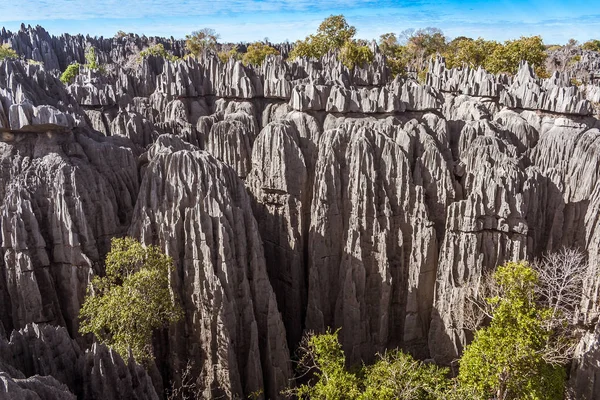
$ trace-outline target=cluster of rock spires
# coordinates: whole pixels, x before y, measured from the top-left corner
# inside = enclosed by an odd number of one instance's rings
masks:
[[[478,288],[483,273],[508,260],[531,259],[564,246],[585,249],[591,269],[600,263],[600,122],[595,116],[600,86],[573,86],[567,76],[557,73],[548,79],[539,79],[525,62],[515,77],[491,75],[482,69],[447,69],[442,58],[431,62],[425,85],[411,79],[392,78],[380,53],[367,67],[348,70],[331,54],[320,60],[287,60],[271,56],[260,66],[247,67],[232,60],[224,64],[212,55],[170,62],[152,56],[129,63],[142,48],[158,41],[180,56],[181,42],[133,37],[100,40],[81,36],[52,37],[41,28],[23,28],[18,33],[0,32],[0,40],[9,41],[21,56],[44,64],[13,60],[0,61],[0,232],[0,390],[16,398],[104,399],[159,398],[190,361],[203,398],[242,398],[259,391],[266,398],[277,399],[292,377],[290,358],[304,331],[341,327],[340,337],[349,361],[370,361],[377,352],[400,346],[417,356],[448,364],[457,358],[468,339],[464,326],[463,306],[467,295]],[[176,263],[171,283],[185,310],[185,319],[155,337],[156,368],[149,372],[100,345],[90,346],[78,333],[78,311],[92,276],[103,273],[103,261],[112,237],[126,235],[160,246]],[[586,283],[586,300],[581,307],[581,319],[591,329],[581,341],[570,383],[582,399],[592,399],[600,393],[598,303],[600,276]],[[56,77],[73,60],[82,62],[87,44],[96,47],[100,62],[111,64],[105,75],[86,69],[66,88]]]

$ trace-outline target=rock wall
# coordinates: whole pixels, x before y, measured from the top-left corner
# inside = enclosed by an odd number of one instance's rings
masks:
[[[463,304],[467,295],[477,289],[483,274],[508,260],[531,259],[566,245],[586,250],[591,270],[597,268],[600,257],[598,218],[600,207],[600,121],[594,116],[597,86],[576,87],[564,73],[540,80],[525,63],[515,77],[488,74],[484,69],[447,69],[442,58],[432,60],[425,85],[411,79],[392,78],[379,52],[370,66],[348,70],[331,53],[320,60],[269,58],[260,66],[245,66],[233,60],[223,63],[211,54],[172,63],[152,56],[132,65],[127,58],[148,42],[137,38],[101,39],[47,35],[40,27],[2,34],[23,57],[44,61],[43,67],[22,61],[0,61],[0,170],[2,253],[0,268],[0,320],[8,332],[39,322],[64,326],[71,337],[77,338],[77,314],[91,276],[103,273],[102,261],[111,237],[129,234],[148,244],[157,244],[174,259],[176,267],[170,283],[184,306],[185,320],[156,335],[157,365],[165,387],[191,359],[200,392],[206,398],[246,396],[261,389],[265,398],[277,398],[291,376],[290,356],[305,331],[337,328],[349,362],[370,361],[375,353],[399,346],[420,357],[451,364],[470,338],[464,326]],[[97,47],[100,60],[110,65],[105,74],[83,69],[72,85],[63,86],[54,70],[83,52],[87,44]],[[580,347],[573,386],[583,394],[582,377],[597,374],[597,355],[591,350],[600,338],[591,329]],[[31,370],[1,378],[16,390],[64,392],[59,370],[39,373],[59,379],[29,382]],[[588,281],[581,319],[591,328],[597,323],[600,279]]]

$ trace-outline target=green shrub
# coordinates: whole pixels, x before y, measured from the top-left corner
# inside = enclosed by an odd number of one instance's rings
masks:
[[[379,45],[380,51],[386,56],[386,64],[394,78],[398,75],[405,76],[409,60],[406,47],[399,44],[397,37],[394,33],[387,33],[380,36]]]
[[[145,58],[151,56],[161,57],[169,61],[174,62],[180,59],[169,52],[167,52],[163,45],[159,43],[160,44],[155,44],[143,50],[139,54],[140,58]]]
[[[586,50],[600,52],[600,40],[596,39],[592,39],[592,40],[585,42],[582,46],[583,49]]]
[[[297,57],[305,57],[320,58],[328,52],[332,50],[338,50],[342,48],[346,42],[351,41],[356,33],[356,28],[347,24],[344,15],[331,15],[322,22],[318,28],[317,33],[313,35],[309,35],[305,40],[296,42],[294,47],[290,53],[288,58],[293,59]]]
[[[448,369],[425,364],[398,350],[386,352],[372,365],[356,368],[352,371],[347,369],[345,356],[338,338],[338,331],[334,332],[329,331],[324,334],[306,336],[300,345],[301,353],[298,362],[300,375],[313,371],[313,378],[309,382],[287,390],[285,394],[302,399],[331,400],[384,400],[407,399],[423,400],[446,399],[451,389],[451,382],[447,377]]]
[[[219,36],[214,29],[208,28],[204,28],[197,31],[193,31],[190,35],[186,35],[186,43],[185,41],[186,48],[189,54],[193,56],[197,56],[201,55],[204,50],[211,49],[215,49],[216,47]]]
[[[373,61],[374,56],[370,48],[366,45],[362,45],[358,44],[356,40],[350,40],[345,42],[340,51],[339,58],[344,65],[351,70],[356,66],[360,67],[364,65]]]
[[[112,239],[111,250],[106,257],[106,277],[94,277],[88,290],[88,294],[80,311],[81,324],[79,329],[82,334],[93,333],[97,339],[111,347],[127,360],[129,348],[137,362],[146,363],[153,359],[151,340],[153,330],[165,327],[181,318],[182,312],[170,291],[169,275],[173,268],[173,263],[170,257],[166,256],[158,247],[152,246],[145,247],[132,238]]]
[[[569,61],[569,65],[573,65],[581,61],[581,55],[574,55]]]
[[[71,84],[79,73],[80,69],[80,64],[78,63],[74,63],[67,66],[66,70],[62,73],[59,80],[65,84]]]
[[[97,70],[101,67],[100,66],[97,61],[97,57],[95,48],[94,47],[90,47],[85,51],[86,67],[87,67],[93,70]]]
[[[256,42],[248,46],[247,52],[243,54],[242,61],[244,65],[251,65],[249,64],[257,65],[261,65],[265,58],[269,55],[280,55],[279,51],[272,47],[268,45],[261,42]]]
[[[228,62],[230,58],[232,58],[237,61],[238,60],[242,60],[243,55],[239,52],[237,46],[232,46],[232,47],[228,49],[224,49],[216,54],[223,64]]]
[[[12,49],[9,44],[2,44],[0,47],[0,60],[2,60],[8,58],[18,58],[18,55],[15,50]]]
[[[532,399],[541,400],[562,399],[566,375],[564,367],[546,362],[544,358],[552,333],[547,327],[551,316],[550,310],[536,303],[536,287],[538,280],[536,272],[526,263],[510,262],[498,268],[494,275],[494,279],[499,289],[499,294],[487,301],[494,308],[490,326],[476,331],[474,341],[466,347],[460,361],[460,370],[458,378],[461,386],[471,389],[476,395],[475,399]]]
[[[487,71],[495,74],[503,72],[513,75],[517,73],[520,62],[524,60],[531,65],[536,65],[536,73],[541,77],[546,77],[547,75],[544,67],[547,55],[545,49],[541,36],[533,36],[529,37],[522,37],[519,39],[505,41],[503,45],[495,46],[493,50],[485,59],[484,66]]]

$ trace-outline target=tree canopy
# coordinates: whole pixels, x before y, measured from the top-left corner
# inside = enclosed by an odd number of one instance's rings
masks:
[[[177,61],[179,58],[170,53],[165,49],[163,44],[159,43],[151,46],[143,50],[139,53],[140,58],[145,58],[149,56],[154,56],[161,57],[172,62]]]
[[[596,39],[593,39],[586,42],[582,45],[582,48],[585,50],[600,52],[600,40]]]
[[[260,65],[268,55],[278,55],[280,54],[278,50],[264,43],[260,42],[256,42],[249,45],[246,52],[242,57],[242,61],[244,65],[249,65],[251,64],[256,65]]]
[[[204,28],[196,31],[193,31],[190,35],[186,35],[186,41],[185,43],[188,53],[194,56],[200,56],[204,50],[211,49],[216,49],[217,41],[220,37],[214,29],[210,28]]]
[[[509,262],[496,271],[494,278],[500,289],[498,295],[487,300],[494,308],[490,325],[475,332],[475,337],[472,343],[466,347],[460,361],[460,371],[458,377],[460,384],[471,389],[478,399],[484,400],[494,397],[498,399],[562,399],[565,379],[565,369],[559,365],[552,365],[543,359],[552,332],[546,328],[551,316],[550,310],[539,305],[536,300],[537,273],[526,263],[515,263]]]
[[[303,399],[330,400],[394,400],[398,399],[415,400],[441,399],[450,389],[450,382],[447,378],[448,370],[434,365],[427,365],[398,350],[391,351],[379,356],[377,361],[371,366],[360,366],[352,371],[347,369],[345,356],[338,338],[338,331],[334,332],[329,331],[324,334],[306,336],[300,346],[299,371],[302,375],[313,374],[310,382],[289,390],[286,394]]]
[[[307,37],[302,41],[297,41],[293,49],[290,54],[290,58],[305,57],[319,58],[333,50],[339,50],[348,41],[353,39],[356,33],[356,28],[349,25],[343,15],[331,15],[322,22],[319,26],[316,33]]]
[[[349,25],[343,15],[331,15],[322,22],[319,26],[316,33],[307,37],[302,41],[297,41],[289,56],[290,58],[305,57],[319,58],[331,51],[338,51],[340,60],[347,68],[351,69],[357,66],[373,60],[373,53],[364,42],[354,39],[356,32],[356,28]]]
[[[136,362],[146,363],[153,359],[151,340],[153,330],[167,326],[181,317],[182,313],[170,289],[169,274],[173,267],[172,260],[156,246],[143,246],[133,238],[114,238],[111,243],[111,249],[106,258],[106,277],[94,277],[88,289],[88,294],[80,311],[81,324],[79,329],[82,334],[93,333],[99,341],[111,347],[126,359],[130,348]]]

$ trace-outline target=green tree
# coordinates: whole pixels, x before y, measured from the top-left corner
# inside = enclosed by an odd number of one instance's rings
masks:
[[[305,337],[300,346],[300,373],[306,375],[313,372],[313,376],[310,382],[288,390],[287,395],[296,396],[301,399],[305,398],[317,400],[347,400],[358,399],[360,394],[358,377],[354,374],[347,371],[345,367],[345,356],[338,339],[338,331],[334,332],[329,331],[320,335],[313,335]]]
[[[356,368],[352,372],[347,369],[344,353],[338,339],[338,332],[329,332],[319,335],[311,335],[304,338],[300,346],[299,371],[303,376],[313,373],[309,382],[287,391],[288,395],[303,399],[344,400],[422,400],[447,399],[452,389],[451,381],[447,377],[448,369],[426,364],[413,358],[399,350],[387,352],[378,359],[373,365]]]
[[[94,277],[88,290],[88,294],[80,311],[81,324],[79,329],[82,334],[93,333],[99,341],[111,347],[126,359],[130,348],[136,362],[146,363],[153,359],[151,340],[153,330],[165,327],[179,319],[183,315],[169,287],[169,274],[173,267],[172,259],[167,256],[156,246],[145,247],[132,238],[114,238],[111,243],[111,249],[106,258],[106,277]]]
[[[364,392],[358,397],[362,400],[432,400],[445,398],[450,389],[451,382],[447,377],[449,370],[415,360],[409,355],[399,350],[384,353],[375,364],[364,368]]]
[[[180,59],[179,58],[170,53],[166,51],[163,44],[159,43],[151,46],[143,50],[139,54],[140,58],[146,58],[152,56],[161,57],[169,61],[174,62]]]
[[[532,36],[530,37],[522,37],[519,39],[506,41],[503,45],[495,47],[493,52],[487,57],[484,66],[486,70],[492,73],[507,73],[513,75],[517,73],[519,65],[522,60],[526,61],[531,65],[535,65],[538,76],[542,77],[546,77],[545,63],[547,55],[541,36]]]
[[[356,33],[356,29],[354,26],[350,26],[343,15],[332,15],[325,19],[319,26],[317,32],[318,35],[322,35],[329,49],[339,49],[348,41],[354,37]]]
[[[237,46],[233,45],[234,46],[224,46],[217,54],[217,55],[221,61],[221,62],[226,63],[228,62],[231,57],[235,60],[241,60],[243,56],[238,50]]]
[[[348,24],[343,15],[331,15],[322,22],[319,26],[316,34],[307,36],[304,41],[297,41],[290,54],[291,59],[298,57],[307,57],[320,58],[328,52],[332,50],[338,50],[342,48],[346,42],[352,40],[356,33],[356,28]]]
[[[242,61],[244,65],[251,65],[249,64],[257,65],[261,65],[262,63],[268,55],[280,55],[279,51],[272,47],[264,43],[260,42],[256,42],[249,45],[246,52],[243,56]]]
[[[407,51],[406,47],[399,44],[397,37],[394,33],[387,33],[380,36],[379,45],[380,50],[386,58],[386,63],[393,77],[399,74],[404,75],[407,69],[408,61]]]
[[[9,44],[2,44],[0,47],[0,60],[2,60],[8,58],[18,58],[18,55],[15,50],[12,49]]]
[[[582,49],[592,51],[600,52],[600,40],[596,39],[593,39],[586,42],[582,45]]]
[[[80,64],[78,63],[73,63],[68,66],[67,67],[60,77],[60,81],[67,85],[73,83],[80,70]]]
[[[86,50],[85,54],[86,64],[87,67],[93,70],[99,70],[101,67],[97,61],[97,56],[96,51],[94,47],[90,47]]]
[[[193,31],[190,35],[186,35],[186,43],[185,41],[186,48],[189,53],[194,56],[198,56],[202,54],[204,50],[212,49],[214,50],[216,48],[217,42],[220,36],[214,29],[208,28],[204,28],[197,31]]]
[[[449,43],[443,55],[449,68],[458,67],[465,65],[475,68],[486,65],[487,58],[491,54],[502,44],[494,41],[488,41],[482,38],[474,40],[470,38],[461,37],[456,39],[455,39]]]
[[[423,71],[429,58],[437,53],[443,53],[446,47],[446,39],[442,31],[438,28],[432,27],[416,30],[405,30],[402,34],[406,41],[406,52],[410,65],[418,71]]]
[[[536,272],[525,262],[516,263],[510,262],[498,268],[494,276],[499,294],[487,300],[493,310],[490,326],[476,331],[473,342],[467,346],[460,360],[460,367],[458,379],[463,388],[471,391],[476,399],[521,399],[542,400],[561,399],[564,391],[565,369],[559,365],[553,365],[543,360],[552,332],[548,329],[551,311],[538,305],[535,292],[538,279]]]
[[[342,47],[339,55],[339,59],[348,69],[352,69],[356,66],[362,66],[373,61],[374,56],[372,52],[369,47],[365,44],[361,44],[354,40],[348,40]]]

